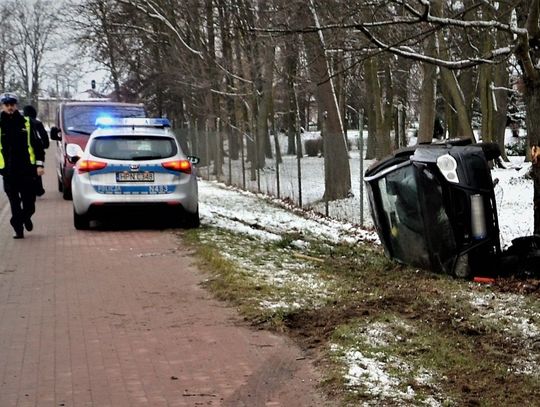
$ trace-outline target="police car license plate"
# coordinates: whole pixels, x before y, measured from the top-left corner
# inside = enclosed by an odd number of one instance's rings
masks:
[[[144,171],[146,172],[131,172],[126,171],[122,172],[116,172],[116,181],[119,182],[154,182],[154,172]]]

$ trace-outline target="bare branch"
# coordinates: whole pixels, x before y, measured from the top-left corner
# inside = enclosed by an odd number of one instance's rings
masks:
[[[382,50],[387,51],[405,58],[408,58],[432,64],[450,69],[460,69],[467,68],[483,64],[496,64],[502,62],[500,61],[512,54],[512,50],[510,47],[506,47],[494,50],[489,54],[482,58],[473,58],[455,61],[451,61],[424,55],[414,50],[409,47],[389,45],[376,38],[372,33],[363,27],[360,30],[369,40]],[[496,58],[500,58],[500,60],[496,60]]]
[[[178,30],[172,23],[172,22],[161,13],[159,11],[155,3],[151,0],[145,1],[145,3],[150,9],[145,8],[138,2],[134,2],[130,0],[117,0],[118,2],[126,5],[130,5],[143,12],[149,17],[157,20],[163,23],[174,33],[176,37],[180,42],[187,50],[201,58],[203,57],[202,52],[197,50],[196,50],[187,44]]]

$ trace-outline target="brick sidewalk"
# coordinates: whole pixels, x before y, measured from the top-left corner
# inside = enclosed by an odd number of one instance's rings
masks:
[[[73,228],[71,202],[64,201],[56,190],[52,146],[48,153],[45,196],[38,199],[33,231],[21,240],[12,240],[5,194],[1,190],[0,205],[0,406],[264,406],[325,406],[315,389],[317,378],[310,363],[287,339],[262,331],[255,331],[243,326],[234,311],[214,299],[198,285],[203,277],[193,264],[191,254],[172,230],[77,231]]]

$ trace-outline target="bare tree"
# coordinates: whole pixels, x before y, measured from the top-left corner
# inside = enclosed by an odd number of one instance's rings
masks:
[[[9,62],[9,46],[8,44],[12,41],[8,40],[11,35],[11,31],[9,29],[4,31],[4,34],[7,38],[4,37],[4,41],[0,41],[0,90],[6,90],[7,80]],[[0,21],[8,22],[7,26],[9,27],[9,21],[11,17],[10,8],[9,10],[8,5],[4,4],[5,5],[0,5]]]
[[[54,36],[58,26],[56,4],[49,0],[36,0],[32,2],[23,2],[11,0],[6,7],[12,11],[9,21],[10,30],[12,34],[13,44],[9,50],[9,54],[19,75],[23,91],[32,104],[37,104],[44,64],[44,58],[47,53],[52,50],[54,43]]]

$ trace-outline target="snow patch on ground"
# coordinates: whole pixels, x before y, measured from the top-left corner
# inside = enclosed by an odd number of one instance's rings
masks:
[[[280,309],[297,309],[301,307],[315,308],[322,305],[328,297],[330,290],[335,290],[331,285],[332,283],[321,278],[311,270],[312,266],[309,260],[295,256],[295,249],[274,247],[266,251],[265,240],[259,237],[253,240],[250,233],[248,239],[211,232],[207,233],[203,231],[200,236],[201,241],[210,243],[219,248],[221,256],[234,264],[239,273],[256,284],[272,286],[272,291],[277,293],[280,298],[266,298],[260,302],[261,308],[273,310]]]
[[[515,355],[511,369],[515,373],[526,375],[540,376],[538,369],[539,360],[537,351],[540,347],[540,329],[537,322],[540,321],[540,313],[531,309],[526,302],[524,297],[516,294],[496,293],[470,293],[470,302],[477,314],[489,324],[495,323],[499,326],[503,326],[502,331],[508,334],[508,338],[513,338],[510,340],[520,340],[520,344],[523,352],[519,355]]]
[[[354,342],[362,345],[365,350],[361,350],[354,346],[346,347],[334,343],[330,346],[331,351],[338,355],[347,367],[344,377],[352,391],[360,391],[377,399],[373,402],[364,402],[365,406],[380,405],[381,399],[391,401],[392,405],[410,405],[414,399],[415,404],[419,403],[430,406],[439,406],[443,404],[437,399],[442,399],[435,383],[434,376],[430,371],[422,368],[416,370],[398,357],[389,354],[385,349],[392,348],[393,344],[405,340],[398,332],[413,332],[415,328],[399,318],[388,321],[377,321],[358,327],[354,334]],[[429,388],[434,393],[426,397],[420,402],[416,393],[411,385],[407,385],[411,380],[411,375],[413,381],[416,385],[425,389]]]
[[[360,334],[364,340],[368,345],[376,347],[388,346],[393,342],[402,340],[403,338],[395,333],[397,327],[405,331],[411,331],[412,328],[405,323],[405,321],[399,320],[393,320],[391,324],[387,322],[374,322],[362,328]]]
[[[227,187],[216,182],[199,181],[200,215],[204,224],[217,227],[239,233],[248,234],[260,239],[274,241],[280,240],[283,235],[299,235],[307,238],[327,240],[333,243],[345,242],[350,243],[357,243],[361,241],[379,242],[378,237],[375,232],[362,229],[349,223],[326,218],[305,212],[297,213],[293,212],[290,207],[279,206],[280,201],[271,199],[262,195]]]
[[[496,293],[491,292],[489,293],[470,293],[470,302],[477,312],[478,316],[489,321],[495,321],[505,325],[504,331],[510,333],[519,335],[523,339],[535,341],[540,341],[540,329],[535,321],[540,321],[540,314],[531,310],[526,303],[524,297],[516,294]]]
[[[346,350],[336,344],[332,344],[331,351],[338,353],[343,353],[342,359],[348,367],[347,372],[343,375],[347,382],[348,386],[352,388],[362,388],[363,392],[377,399],[373,401],[367,401],[362,404],[365,406],[377,406],[381,405],[381,400],[385,400],[390,402],[394,405],[410,405],[414,400],[415,404],[419,402],[415,399],[416,393],[410,385],[405,386],[399,377],[390,373],[390,371],[408,372],[412,369],[406,364],[398,359],[393,357],[389,357],[383,353],[377,353],[369,356],[357,350],[351,349]],[[418,385],[422,385],[431,387],[433,384],[433,379],[429,372],[424,371],[416,376],[415,381]],[[443,405],[433,396],[428,396],[421,404],[435,407]]]

